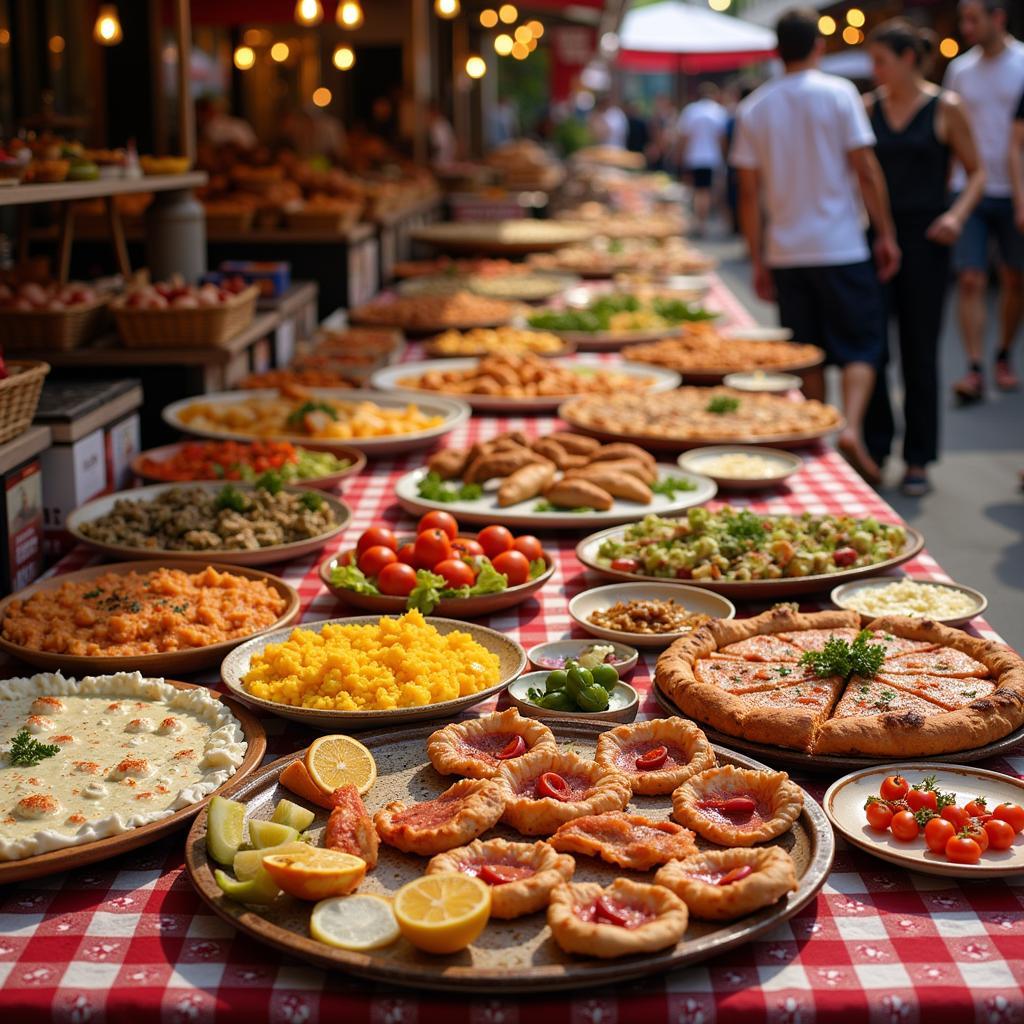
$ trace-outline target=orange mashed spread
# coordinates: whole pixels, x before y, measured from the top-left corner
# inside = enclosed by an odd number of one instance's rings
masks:
[[[107,573],[87,581],[66,583],[10,603],[1,628],[5,640],[38,651],[84,656],[134,656],[187,650],[247,636],[276,622],[286,607],[286,599],[265,581],[255,580],[207,567],[197,574],[178,569],[158,568],[151,572]]]

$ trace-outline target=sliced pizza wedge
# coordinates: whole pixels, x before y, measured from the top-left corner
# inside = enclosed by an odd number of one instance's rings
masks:
[[[831,639],[841,639],[851,644],[858,634],[859,630],[855,628],[842,627],[827,629],[808,629],[790,633],[789,632],[777,634],[778,638],[790,644],[799,648],[802,652],[823,650],[827,642]]]
[[[819,730],[830,714],[843,689],[843,681],[840,677],[822,678],[807,678],[789,686],[768,690],[755,691],[734,695],[742,707],[739,720],[745,739],[801,749],[810,749]]]
[[[908,652],[887,658],[882,670],[885,674],[919,675],[923,674],[959,678],[981,678],[989,675],[989,668],[964,652],[952,647],[942,647],[929,650]]]
[[[788,639],[774,634],[760,634],[719,648],[716,654],[721,657],[744,659],[756,662],[799,661],[804,651]]]
[[[990,679],[983,679],[971,677],[966,678],[925,674],[890,674],[884,670],[876,676],[876,680],[891,688],[896,688],[923,698],[947,710],[956,710],[966,706],[976,699],[988,697],[996,688],[995,682]]]
[[[748,661],[730,658],[709,657],[695,660],[692,673],[698,682],[715,686],[730,693],[742,693],[787,686],[794,682],[811,676],[810,669],[793,662],[770,662]]]

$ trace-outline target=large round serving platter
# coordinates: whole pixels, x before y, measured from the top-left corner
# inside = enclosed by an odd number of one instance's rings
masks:
[[[451,315],[442,320],[429,320],[418,317],[414,322],[403,318],[388,308],[389,300],[385,297],[371,303],[374,313],[367,312],[369,307],[358,307],[351,310],[348,315],[349,322],[356,326],[401,330],[406,336],[419,338],[449,330],[463,330],[496,328],[510,324],[519,316],[521,310],[517,304],[507,303],[509,308],[504,312],[472,317],[464,315],[458,317]],[[389,315],[387,319],[380,314],[381,309]]]
[[[592,237],[595,229],[574,224],[567,225],[551,221],[523,219],[510,221],[446,223],[434,224],[415,229],[411,233],[412,240],[433,247],[442,252],[496,255],[522,255],[535,252],[547,252],[572,244],[586,241]]]
[[[1024,845],[1016,841],[1009,850],[998,851],[988,848],[978,864],[957,864],[929,850],[922,836],[911,842],[898,841],[890,832],[881,833],[869,828],[864,813],[865,803],[869,797],[877,797],[882,780],[889,774],[900,774],[914,787],[930,776],[936,777],[940,791],[954,793],[960,806],[977,797],[983,797],[991,810],[1003,803],[1024,804],[1024,781],[997,772],[937,762],[926,763],[914,762],[860,770],[836,781],[827,790],[823,802],[825,813],[834,827],[849,843],[882,860],[906,869],[944,877],[990,879],[1024,875]]]
[[[418,391],[392,394],[372,393],[362,390],[326,388],[308,388],[313,397],[356,403],[370,401],[385,409],[402,409],[413,403],[426,415],[444,417],[443,422],[436,426],[408,433],[365,438],[353,438],[340,441],[310,438],[290,434],[259,435],[239,430],[213,430],[188,424],[181,417],[182,411],[193,404],[232,404],[255,398],[271,399],[278,397],[278,391],[273,389],[219,392],[179,400],[165,407],[161,416],[168,425],[188,435],[216,440],[265,440],[288,441],[310,449],[335,452],[355,448],[372,458],[390,456],[428,447],[466,421],[471,414],[470,406],[453,398]]]
[[[734,600],[756,600],[820,592],[847,581],[876,575],[901,564],[916,556],[924,546],[924,536],[914,528],[904,525],[907,537],[903,550],[895,557],[861,567],[846,569],[833,573],[778,579],[742,581],[685,579],[678,582],[707,589]],[[622,536],[623,526],[618,526],[595,533],[581,540],[576,548],[576,556],[583,565],[602,576],[629,581],[646,581],[672,584],[672,579],[616,570],[599,564],[596,553],[604,541]],[[780,516],[762,515],[763,520],[785,518]]]
[[[499,657],[501,678],[498,683],[477,693],[434,704],[381,711],[350,712],[296,707],[256,697],[248,693],[242,681],[249,669],[252,658],[271,644],[284,642],[293,630],[286,629],[263,635],[235,648],[221,663],[221,677],[232,696],[261,712],[270,713],[322,731],[345,731],[378,728],[437,719],[450,720],[459,713],[499,693],[522,672],[527,663],[525,650],[505,634],[477,624],[429,615],[425,620],[443,635],[457,630],[464,633]],[[319,632],[328,624],[355,625],[374,625],[380,621],[379,614],[331,619],[303,624],[300,628]]]
[[[356,448],[337,446],[331,449],[336,458],[350,460],[350,464],[342,470],[324,476],[307,478],[296,480],[292,485],[325,490],[333,490],[345,481],[361,472],[366,466],[366,455]],[[144,451],[135,456],[131,463],[131,470],[137,478],[148,483],[176,483],[180,485],[188,482],[182,481],[168,481],[157,476],[145,469],[146,460],[161,463],[173,458],[190,442],[178,442]],[[227,482],[222,478],[208,477],[204,480],[218,480],[222,483]]]
[[[405,279],[397,285],[396,290],[401,296],[434,295],[450,295],[460,291],[468,291],[483,297],[502,301],[535,303],[549,301],[579,284],[580,279],[573,275],[534,271],[524,275],[510,274],[506,275],[438,274]],[[524,277],[538,285],[532,289],[525,287],[517,290],[515,286],[519,277]],[[500,281],[500,287],[490,286]]]
[[[366,954],[332,948],[308,938],[307,926],[311,905],[283,899],[269,909],[250,909],[225,897],[217,885],[206,851],[206,814],[198,819],[186,840],[186,870],[200,896],[216,914],[243,933],[281,951],[330,970],[341,970],[368,980],[458,993],[535,992],[575,989],[589,991],[603,985],[656,975],[702,961],[766,934],[807,906],[824,884],[833,861],[835,843],[828,821],[811,796],[805,796],[803,809],[792,830],[775,841],[794,857],[800,888],[783,901],[731,923],[708,923],[691,919],[685,936],[675,947],[660,952],[608,961],[563,954],[551,939],[543,912],[509,921],[492,919],[484,933],[466,952],[449,956],[431,956],[416,952],[404,941]],[[453,781],[435,773],[425,755],[430,727],[372,733],[361,737],[378,762],[378,781],[365,799],[371,813],[393,800],[420,801],[434,797]],[[423,872],[426,861],[381,844],[379,865],[367,875],[360,891],[389,894]],[[272,764],[238,786],[228,795],[247,804],[250,816],[268,818],[279,798],[297,799],[276,781],[289,758]],[[592,755],[598,736],[608,725],[600,722],[548,720],[558,740],[586,758]],[[652,875],[629,872],[593,858],[579,856],[574,880],[607,884],[620,875],[649,882]],[[663,821],[671,804],[668,797],[633,797],[632,810]],[[727,749],[715,748],[719,762],[760,770],[765,766]],[[519,834],[500,825],[493,834],[521,841]],[[314,830],[322,830],[327,812],[318,809]]]
[[[138,671],[149,677],[188,674],[219,663],[228,652],[239,644],[262,633],[284,628],[295,622],[301,612],[299,594],[282,579],[260,570],[223,564],[212,559],[205,562],[187,561],[170,558],[161,562],[141,561],[98,565],[39,581],[0,601],[0,631],[12,601],[22,601],[37,593],[58,590],[64,583],[86,583],[107,574],[152,573],[159,568],[178,569],[190,574],[202,573],[209,566],[220,572],[264,582],[286,601],[285,609],[274,623],[243,636],[202,647],[143,655],[97,656],[74,655],[42,651],[11,642],[0,633],[0,650],[26,663],[48,671],[80,676]]]
[[[640,330],[618,331],[564,331],[540,327],[531,329],[549,330],[568,343],[574,344],[579,352],[617,352],[631,345],[647,342],[652,342],[681,336],[685,329],[682,324],[660,328],[651,328]],[[654,366],[652,364],[636,363],[632,365]]]
[[[448,373],[474,370],[481,359],[471,358],[447,358],[404,363],[379,369],[369,376],[371,386],[383,392],[404,391],[411,394],[440,394],[435,391],[416,387],[415,380],[428,373]],[[552,359],[552,363],[582,376],[599,373],[616,373],[627,377],[650,380],[650,386],[637,393],[638,400],[642,400],[642,395],[670,391],[678,387],[682,379],[679,374],[659,368],[625,362],[603,362],[575,358],[566,360]],[[474,411],[492,414],[522,414],[554,412],[567,396],[512,397],[497,395],[452,393],[451,397],[467,403]]]
[[[496,349],[487,349],[481,348],[473,352],[447,353],[436,346],[437,338],[425,340],[422,345],[422,352],[432,360],[443,360],[447,362],[456,359],[475,359],[484,358],[488,356],[506,354]],[[530,353],[542,358],[553,359],[562,358],[573,354],[576,350],[576,346],[560,338],[560,347],[549,351]],[[536,333],[555,333],[553,332],[532,332]],[[523,330],[533,330],[524,327]]]
[[[0,885],[8,884],[58,873],[111,858],[145,845],[173,832],[205,809],[210,797],[222,794],[245,780],[261,763],[266,750],[266,734],[260,720],[235,701],[214,693],[217,698],[224,701],[241,726],[247,745],[245,756],[233,776],[203,799],[180,809],[164,818],[109,837],[13,861],[0,861]],[[198,685],[164,678],[168,684],[181,689],[209,689]]]
[[[726,744],[751,756],[763,759],[771,765],[800,772],[829,773],[834,776],[837,772],[868,768],[892,763],[882,757],[809,753],[789,748],[758,743],[717,731],[703,723],[699,724],[711,742]],[[977,762],[1004,755],[1024,741],[1024,726],[1005,737],[984,746],[940,755],[928,755],[930,761],[955,764]],[[667,715],[686,717],[674,701],[653,681],[651,690],[657,702]]]
[[[569,425],[572,430],[595,438],[604,442],[632,442],[650,451],[669,452],[679,452],[699,447],[744,445],[749,446],[767,446],[783,448],[800,448],[845,429],[845,420],[840,414],[834,423],[819,429],[798,433],[757,436],[709,436],[682,438],[608,430],[593,427],[575,417],[573,405],[577,399],[568,399],[558,409],[558,417]]]
[[[736,373],[735,367],[729,369],[710,366],[701,366],[696,369],[679,370],[688,385],[715,385],[722,384],[726,377]],[[778,374],[797,376],[797,382],[794,386],[800,387],[800,374],[820,366],[824,363],[825,354],[822,350],[820,356],[810,359],[797,359],[783,365],[764,368],[763,373],[768,376]],[[624,358],[629,358],[628,348],[623,354]],[[750,372],[755,373],[762,368],[755,368]],[[647,364],[639,360],[643,366]]]
[[[507,587],[504,591],[461,598],[442,598],[432,613],[443,617],[458,618],[474,618],[513,607],[529,599],[547,584],[554,574],[556,561],[552,553],[544,552],[547,569],[538,576],[520,585]],[[363,594],[337,585],[332,582],[332,573],[345,553],[344,552],[323,561],[319,568],[320,579],[329,591],[343,603],[370,613],[385,614],[400,614],[407,610],[405,597],[380,594]],[[399,543],[405,543],[409,538],[403,538]]]
[[[616,498],[610,510],[579,512],[569,510],[534,511],[540,499],[534,498],[509,507],[499,506],[497,498],[498,483],[493,481],[485,485],[482,497],[475,499],[462,499],[446,503],[424,498],[419,493],[419,484],[430,471],[424,467],[407,472],[395,482],[394,492],[399,504],[407,511],[417,516],[430,511],[447,511],[463,523],[487,525],[497,522],[510,527],[538,529],[590,529],[596,526],[610,526],[633,522],[648,514],[664,516],[674,514],[704,503],[715,496],[718,488],[710,478],[666,464],[658,464],[657,468],[660,480],[671,478],[691,481],[695,486],[692,491],[680,491],[671,496],[655,493],[650,504],[645,505]]]
[[[81,526],[111,512],[118,500],[137,501],[153,500],[166,491],[175,488],[198,488],[216,493],[226,485],[222,482],[199,482],[188,484],[159,484],[103,495],[88,502],[76,509],[66,518],[65,528],[77,541],[98,551],[107,557],[120,560],[167,559],[206,564],[211,561],[230,566],[253,566],[284,562],[307,555],[319,550],[346,528],[352,517],[351,510],[344,502],[328,493],[317,492],[334,511],[335,525],[319,536],[289,543],[252,549],[197,551],[136,547],[121,543],[97,541],[86,536],[81,530]],[[239,491],[253,490],[252,485],[231,483]],[[308,488],[290,487],[285,490],[301,493]]]

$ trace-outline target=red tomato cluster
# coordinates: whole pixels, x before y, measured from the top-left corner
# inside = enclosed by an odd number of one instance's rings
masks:
[[[1002,851],[1012,848],[1016,834],[1024,831],[1024,808],[1017,804],[1004,803],[989,812],[985,798],[977,797],[959,806],[953,794],[941,792],[932,775],[913,786],[901,775],[891,775],[882,780],[878,797],[869,797],[865,805],[865,813],[869,825],[874,831],[889,832],[899,841],[912,842],[922,835],[929,850],[959,864],[977,864],[986,850]]]
[[[544,557],[540,541],[532,535],[515,536],[506,528],[499,525],[487,526],[476,539],[459,536],[458,522],[448,512],[432,511],[420,518],[414,539],[400,545],[393,531],[385,527],[375,526],[368,529],[359,537],[354,553],[348,553],[364,575],[374,580],[381,593],[393,596],[407,596],[416,586],[416,569],[428,570],[444,578],[448,587],[454,589],[474,585],[478,572],[476,559],[484,555],[498,573],[505,575],[510,587],[526,583],[530,577],[530,562]]]

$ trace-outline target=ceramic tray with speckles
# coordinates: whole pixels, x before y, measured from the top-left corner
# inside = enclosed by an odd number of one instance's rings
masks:
[[[402,939],[389,947],[363,954],[334,948],[309,938],[308,921],[312,905],[281,896],[271,908],[248,908],[225,897],[217,885],[206,852],[206,812],[200,814],[186,842],[186,866],[193,885],[213,911],[247,935],[317,965],[384,982],[427,989],[485,993],[581,989],[652,975],[695,963],[756,938],[794,915],[814,897],[825,881],[834,857],[834,835],[819,805],[806,795],[804,808],[793,828],[775,842],[793,855],[800,888],[785,900],[731,923],[709,923],[692,920],[682,940],[675,947],[657,953],[606,961],[565,954],[552,940],[543,912],[508,921],[492,919],[479,939],[462,953],[445,956],[422,954]],[[434,798],[455,780],[437,774],[425,756],[426,742],[433,728],[422,727],[360,735],[378,762],[378,780],[365,799],[371,815],[392,800],[421,801]],[[299,799],[277,783],[279,774],[291,757],[271,764],[224,795],[247,804],[249,817],[269,819],[279,798]],[[428,859],[402,853],[382,843],[379,862],[359,891],[393,895],[402,885],[423,873]],[[561,747],[591,758],[604,724],[591,722],[550,723]],[[579,855],[574,881],[597,881],[605,886],[621,875],[650,883],[654,873],[631,872]],[[660,821],[668,818],[671,797],[633,797],[630,809]],[[766,766],[717,746],[718,763],[761,769]],[[503,837],[522,841],[522,837],[502,824],[481,838]],[[319,837],[326,822],[326,812],[319,809],[312,831]],[[698,838],[699,847],[712,846]]]

